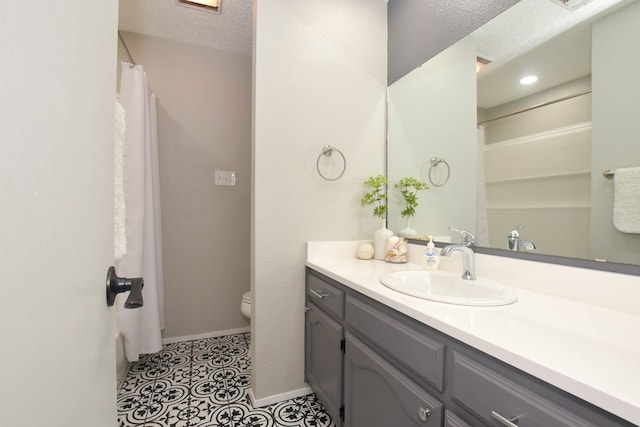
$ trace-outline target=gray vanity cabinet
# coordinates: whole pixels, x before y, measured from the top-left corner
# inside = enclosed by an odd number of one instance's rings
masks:
[[[509,426],[511,422],[519,427],[545,427],[549,426],[568,427],[597,427],[602,424],[594,424],[587,418],[581,417],[550,400],[542,393],[538,394],[479,362],[454,351],[452,355],[453,363],[453,374],[451,385],[453,399],[472,412],[489,423]],[[553,398],[553,393],[548,396]]]
[[[444,427],[472,427],[467,423],[462,420],[449,410],[446,410],[445,412]]]
[[[352,296],[347,296],[345,320],[348,328],[375,347],[377,351],[393,361],[395,365],[407,371],[409,375],[426,383],[440,393],[444,391],[444,375],[445,345],[438,341],[431,338],[391,316]]]
[[[345,409],[344,427],[384,427],[397,426],[410,427],[414,426],[437,427],[442,425],[443,404],[421,388],[366,345],[352,335],[347,332],[346,339],[345,366],[344,375],[344,401]]]
[[[634,425],[598,408],[376,301],[369,298],[313,270],[307,268],[306,356],[306,378],[338,427],[488,427],[634,427]]]
[[[308,275],[307,279],[306,288],[307,295],[305,321],[305,378],[319,398],[332,419],[340,421],[340,411],[342,399],[342,391],[344,332],[343,331],[342,320],[344,308],[344,295],[342,291],[317,277]]]
[[[306,379],[318,396],[333,419],[338,419],[340,415],[340,406],[342,395],[342,353],[340,348],[343,337],[343,327],[337,323],[320,310],[313,303],[308,306],[306,325],[306,342],[307,346],[305,354],[306,362]]]

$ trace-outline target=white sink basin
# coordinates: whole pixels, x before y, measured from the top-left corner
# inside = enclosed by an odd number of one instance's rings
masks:
[[[515,292],[505,288],[494,282],[482,279],[472,280],[464,280],[457,274],[441,272],[419,271],[396,271],[382,274],[379,279],[382,284],[396,291],[419,298],[452,304],[471,306],[498,306],[511,304],[517,301],[518,297]]]

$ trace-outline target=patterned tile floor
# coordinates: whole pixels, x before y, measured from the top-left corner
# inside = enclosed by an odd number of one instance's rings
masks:
[[[248,393],[250,387],[251,363],[248,353],[249,334],[245,333],[165,345],[162,351],[143,357],[140,361],[133,363],[118,393],[118,426],[171,427],[195,426],[200,427],[244,427],[301,426],[334,427],[333,421],[313,394],[281,402],[261,408],[253,408]]]

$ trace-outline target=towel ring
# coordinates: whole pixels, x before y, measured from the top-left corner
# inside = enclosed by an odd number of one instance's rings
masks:
[[[325,145],[317,159],[316,164],[316,168],[319,175],[324,179],[328,181],[335,181],[341,178],[345,174],[347,164],[346,159],[343,153],[338,149],[333,146]],[[322,157],[331,157],[334,151],[336,152],[342,157],[343,165],[341,172],[337,176],[332,178],[326,176],[321,172],[320,167],[320,161]]]
[[[430,161],[431,167],[430,165],[428,177],[431,184],[436,187],[440,187],[446,184],[449,179],[450,175],[450,167],[448,163],[443,159],[440,159],[436,157],[432,157]],[[438,184],[437,184],[433,181],[432,177],[432,173],[433,169],[439,165],[439,164],[443,163],[445,164],[447,169],[447,173],[446,177],[442,183]]]

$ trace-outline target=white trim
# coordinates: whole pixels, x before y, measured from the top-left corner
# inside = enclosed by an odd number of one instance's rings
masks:
[[[522,144],[555,137],[571,134],[590,131],[592,126],[590,121],[584,122],[557,128],[530,134],[524,136],[488,144],[485,144],[484,151],[489,151],[499,149],[508,146]]]
[[[529,180],[538,180],[560,178],[573,176],[586,175],[590,175],[592,170],[578,170],[576,171],[571,171],[549,174],[545,174],[524,176],[511,178],[502,178],[490,180],[486,180],[484,184],[497,184],[501,183]]]
[[[244,327],[242,328],[232,329],[192,335],[177,337],[164,338],[162,341],[163,344],[167,344],[179,342],[190,341],[200,339],[210,338],[236,334],[250,332],[250,327]]]
[[[254,408],[262,407],[270,405],[287,400],[311,394],[313,393],[313,390],[308,386],[302,388],[284,393],[274,395],[270,396],[260,399],[256,399],[253,393],[253,389],[251,387],[249,390],[249,394],[252,404]]]
[[[540,210],[547,209],[551,210],[570,209],[591,209],[591,205],[585,205],[577,204],[575,205],[541,205],[537,206],[523,205],[504,205],[488,206],[487,209],[490,210],[505,210],[514,209],[535,210],[533,209]]]

